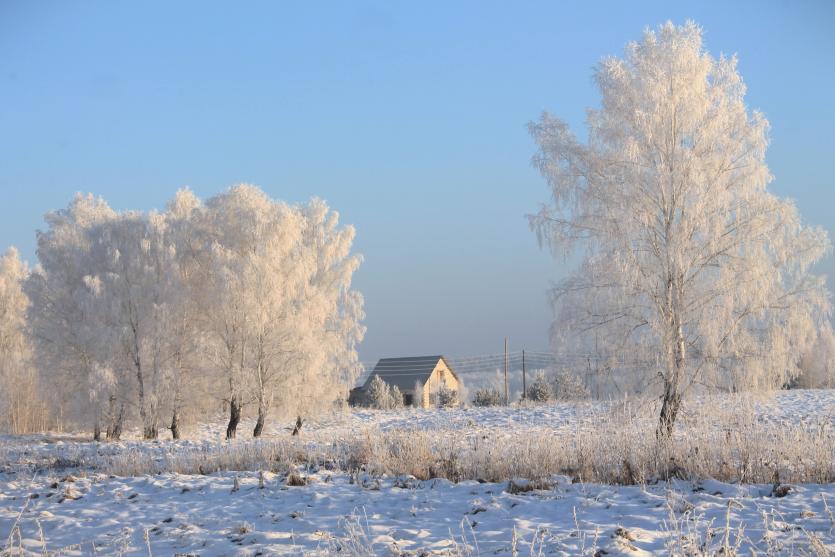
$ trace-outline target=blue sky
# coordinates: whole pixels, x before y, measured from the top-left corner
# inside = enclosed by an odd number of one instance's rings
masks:
[[[824,226],[835,236],[835,102],[835,3],[826,1],[713,3],[633,2],[266,2],[262,3],[152,2],[0,2],[0,249],[15,244],[31,262],[35,257],[35,235],[47,210],[64,207],[76,191],[95,192],[120,209],[161,209],[177,188],[188,186],[205,198],[239,181],[257,184],[273,196],[294,202],[322,196],[358,229],[356,248],[366,259],[354,282],[366,297],[368,335],[360,350],[361,358],[438,353],[456,356],[502,351],[503,336],[510,336],[511,349],[545,349],[550,318],[546,290],[567,266],[539,249],[524,216],[548,198],[545,184],[529,164],[534,148],[525,125],[546,109],[567,120],[580,132],[586,107],[598,103],[590,72],[602,56],[617,54],[647,26],[693,19],[704,27],[706,46],[714,55],[738,53],[740,71],[749,88],[748,105],[763,110],[773,125],[769,158],[776,193],[795,198],[806,221]],[[821,265],[822,271],[835,276],[833,258]]]

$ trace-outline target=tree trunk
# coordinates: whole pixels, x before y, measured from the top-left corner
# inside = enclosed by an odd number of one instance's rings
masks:
[[[681,402],[681,395],[676,392],[677,388],[671,385],[668,381],[665,385],[664,394],[657,432],[657,438],[664,440],[670,440]]]
[[[146,440],[153,440],[158,439],[159,433],[159,424],[158,409],[155,403],[153,403],[145,410],[145,414],[143,418],[143,438]]]
[[[136,363],[137,373],[140,417],[143,425],[143,439],[147,440],[156,439],[158,436],[158,428],[156,422],[155,412],[153,410],[149,412],[146,401],[144,385],[144,376],[139,362]]]
[[[669,324],[669,330],[667,338],[667,373],[664,379],[664,389],[662,405],[658,426],[656,433],[658,438],[666,441],[671,438],[674,426],[680,406],[682,397],[680,390],[680,381],[684,377],[686,362],[686,343],[680,316],[680,306],[681,294],[675,277],[671,276],[667,283],[667,308]]]
[[[175,407],[173,412],[171,424],[171,428],[172,438],[176,440],[181,439],[180,424],[180,417],[179,408]]]
[[[266,415],[266,409],[263,404],[259,404],[257,421],[253,433],[253,437],[260,437],[262,433],[265,421]]]
[[[157,439],[159,434],[158,427],[155,423],[151,423],[143,426],[143,439],[148,440],[152,440]]]
[[[99,420],[97,418],[94,425],[93,440],[97,442],[101,441],[101,428]]]
[[[227,440],[236,438],[236,432],[241,416],[241,404],[236,395],[230,398],[230,417],[227,428],[226,437]]]
[[[117,408],[116,395],[111,395],[109,402],[109,420],[106,432],[106,436],[107,440],[116,441],[120,440],[124,415],[124,403],[120,403]]]
[[[124,412],[124,407],[120,406],[119,412],[114,418],[111,424],[108,428],[107,433],[107,439],[113,441],[119,441],[122,433]]]
[[[298,436],[303,425],[302,417],[298,416],[297,419],[296,423],[291,435],[294,436]]]

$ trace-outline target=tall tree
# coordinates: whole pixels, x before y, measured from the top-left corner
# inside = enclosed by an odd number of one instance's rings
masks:
[[[64,415],[91,421],[96,439],[100,436],[101,426],[105,424],[108,438],[120,438],[128,400],[124,381],[116,381],[117,369],[113,366],[112,329],[105,323],[100,298],[102,294],[100,281],[91,274],[92,264],[90,254],[95,239],[89,230],[116,218],[116,213],[102,199],[78,194],[66,209],[48,213],[45,218],[49,229],[38,232],[38,255],[39,263],[26,282],[26,290],[31,301],[29,317],[37,365],[50,387],[51,401],[59,416]]]
[[[206,299],[203,307],[208,333],[208,355],[227,382],[228,415],[227,438],[235,438],[244,403],[257,402],[257,420],[253,435],[260,436],[270,410],[277,405],[283,414],[308,412],[341,398],[357,365],[356,345],[362,338],[362,297],[350,289],[351,277],[360,260],[350,252],[354,235],[353,227],[338,227],[338,215],[317,199],[302,208],[273,200],[251,185],[240,185],[208,200],[201,227],[205,232]]]
[[[303,254],[303,287],[298,304],[299,322],[296,329],[300,334],[280,390],[280,403],[284,411],[304,415],[332,408],[334,403],[346,400],[348,387],[353,384],[360,370],[356,348],[366,332],[361,322],[364,317],[362,294],[350,288],[353,274],[361,262],[361,257],[351,252],[355,233],[353,226],[339,226],[339,213],[331,210],[323,200],[314,199],[300,209],[304,218],[304,227],[300,249]]]
[[[249,356],[255,337],[250,323],[252,307],[255,302],[245,284],[247,266],[257,255],[259,243],[273,222],[275,209],[271,201],[263,192],[252,186],[239,185],[208,200],[200,226],[204,235],[203,246],[206,288],[204,292],[203,317],[207,332],[206,354],[226,384],[226,400],[229,406],[229,418],[226,434],[227,440],[236,437],[244,406],[251,394],[247,379],[250,368]]]
[[[172,340],[178,337],[173,334],[178,321],[175,307],[180,291],[180,276],[176,268],[176,250],[166,234],[166,220],[163,214],[153,212],[147,215],[139,212],[126,212],[91,229],[91,270],[102,291],[99,307],[105,316],[104,323],[109,330],[116,334],[121,358],[118,364],[122,369],[129,369],[136,382],[137,404],[145,440],[158,438],[163,400],[176,347],[172,346]]]
[[[553,202],[531,220],[540,237],[558,251],[580,247],[584,258],[578,271],[555,287],[556,320],[552,330],[557,351],[593,350],[621,373],[640,373],[646,384],[658,378],[662,401],[658,432],[663,437],[671,434],[683,394],[694,384],[732,389],[761,388],[781,385],[797,373],[800,356],[815,338],[815,329],[830,309],[824,280],[807,272],[831,247],[823,229],[802,226],[796,205],[767,191],[771,176],[765,161],[768,124],[761,112],[749,112],[744,102],[745,88],[733,58],[713,58],[703,49],[701,28],[690,22],[681,27],[668,23],[626,47],[624,58],[608,58],[597,66],[594,77],[602,98],[601,109],[588,111],[588,142],[580,143],[563,122],[547,114],[529,127],[540,149],[533,161],[550,185]]]
[[[196,225],[203,210],[202,202],[188,189],[181,189],[169,203],[165,214],[167,243],[175,252],[174,266],[170,271],[176,275],[168,284],[174,288],[165,289],[165,297],[170,321],[166,329],[169,350],[167,381],[168,402],[171,415],[170,430],[174,439],[180,439],[183,413],[186,408],[198,409],[206,407],[205,395],[210,389],[198,376],[198,371],[203,367],[199,358],[203,327],[199,305],[205,301],[200,297],[204,290],[203,259],[200,252],[200,230]]]
[[[45,417],[45,409],[41,403],[36,374],[31,361],[31,343],[26,328],[26,314],[29,302],[22,285],[28,274],[28,266],[20,259],[16,248],[10,248],[6,253],[0,256],[0,431],[6,430],[15,433],[21,433],[44,427]]]

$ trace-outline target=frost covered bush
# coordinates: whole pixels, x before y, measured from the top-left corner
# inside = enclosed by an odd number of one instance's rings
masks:
[[[403,408],[404,404],[404,398],[402,393],[398,387],[395,385],[391,387],[389,394],[390,409],[398,409]]]
[[[589,391],[578,376],[568,371],[558,371],[555,375],[553,382],[553,399],[559,401],[584,400],[590,397]]]
[[[544,373],[540,371],[537,375],[533,383],[528,387],[527,396],[528,399],[535,402],[547,402],[553,398],[553,394],[552,389]]]
[[[473,398],[472,402],[474,406],[481,407],[497,406],[502,404],[502,396],[497,389],[489,387],[477,390]]]
[[[442,383],[434,397],[436,406],[442,408],[450,408],[457,407],[459,404],[458,390],[448,388],[445,383]]]

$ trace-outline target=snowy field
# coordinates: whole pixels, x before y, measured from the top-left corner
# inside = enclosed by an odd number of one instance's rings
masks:
[[[146,443],[130,438],[118,443],[97,444],[69,434],[0,438],[0,543],[10,553],[80,555],[271,555],[275,554],[406,555],[700,555],[732,550],[737,554],[828,555],[835,551],[835,483],[743,483],[701,479],[661,481],[655,477],[636,485],[603,485],[557,473],[530,481],[519,478],[503,481],[424,479],[369,470],[346,471],[341,463],[283,468],[265,461],[263,452],[237,469],[191,474],[148,472],[157,465],[162,471],[180,455],[191,454],[190,466],[209,461],[218,451],[246,452],[287,438],[286,424],[277,424],[263,442],[241,439],[230,444],[221,440],[221,425],[202,428],[189,440]],[[298,447],[321,451],[371,433],[424,432],[434,437],[483,439],[494,444],[538,434],[546,444],[559,444],[578,428],[611,418],[613,409],[604,404],[550,404],[538,407],[386,412],[357,411],[306,424]],[[773,398],[748,401],[754,420],[778,427],[805,427],[829,436],[835,420],[835,391],[786,391]],[[714,399],[689,406],[692,415],[715,410],[723,401]],[[728,398],[724,405],[737,406],[740,401]]]

